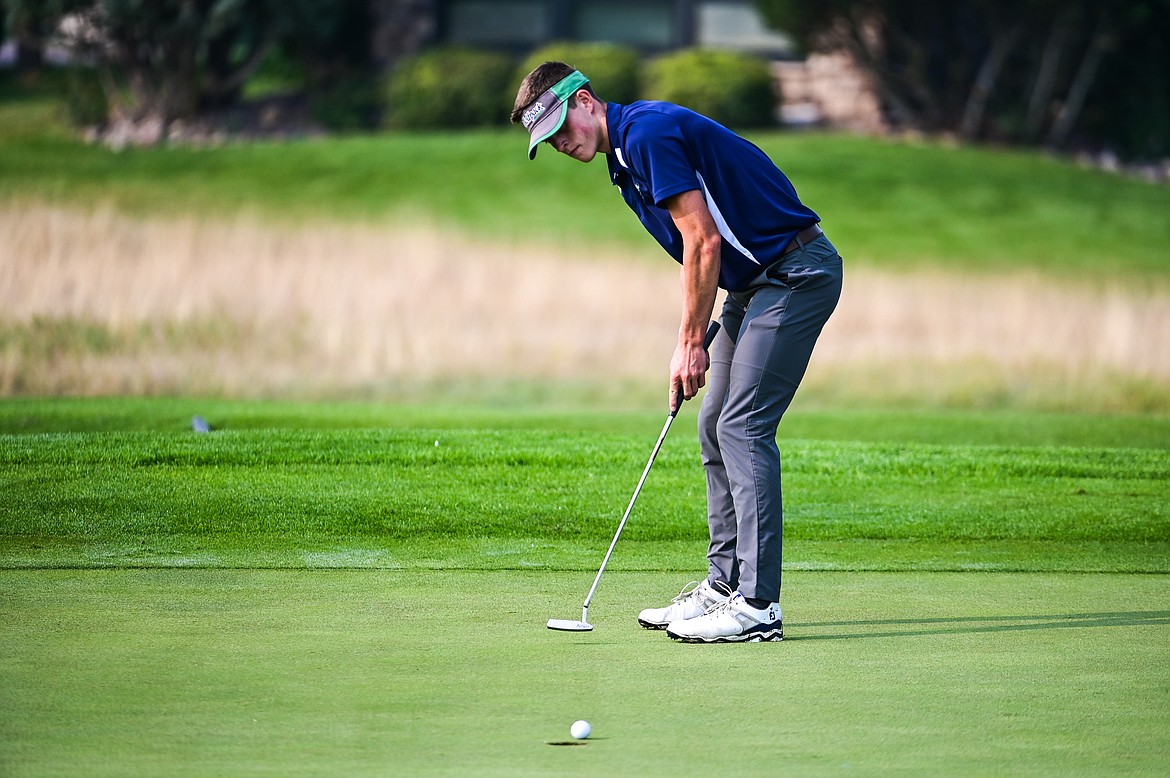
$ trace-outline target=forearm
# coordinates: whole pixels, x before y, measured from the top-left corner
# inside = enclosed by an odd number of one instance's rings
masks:
[[[692,190],[672,198],[667,205],[683,240],[683,262],[680,278],[682,310],[678,342],[671,362],[670,381],[670,400],[672,409],[677,410],[679,394],[684,399],[690,399],[704,386],[709,360],[704,344],[705,335],[715,302],[720,267],[721,237],[700,191]]]
[[[684,245],[684,260],[680,273],[680,281],[682,308],[679,335],[679,345],[688,346],[702,345],[709,322],[711,318],[717,293],[720,262],[720,243],[718,233],[713,237],[692,240]]]

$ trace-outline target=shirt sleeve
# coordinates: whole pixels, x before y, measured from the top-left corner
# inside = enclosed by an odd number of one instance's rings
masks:
[[[661,207],[668,198],[683,192],[700,189],[699,181],[681,128],[675,118],[662,114],[639,117],[634,123],[626,140],[626,151],[634,169],[642,172],[649,185],[654,204]]]

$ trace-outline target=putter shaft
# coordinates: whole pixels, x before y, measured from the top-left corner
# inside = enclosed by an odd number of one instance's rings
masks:
[[[640,479],[624,514],[584,603],[582,621],[587,622],[587,611],[603,573],[610,559],[639,494],[646,480],[652,466],[662,446],[671,425],[677,413],[677,409],[669,414],[651,455],[643,471]]]
[[[603,573],[606,568],[637,499],[670,428],[681,407],[682,399],[680,393],[677,407],[673,408],[668,416],[625,512],[620,522],[598,572],[583,604],[582,622],[588,623],[587,615],[589,606],[598,586]],[[704,348],[709,348],[720,328],[718,321],[712,321],[709,326],[704,339]]]

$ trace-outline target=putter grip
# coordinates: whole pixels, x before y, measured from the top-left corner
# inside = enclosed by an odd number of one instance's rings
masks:
[[[720,325],[718,321],[712,320],[704,337],[704,348],[709,349],[720,329]]]

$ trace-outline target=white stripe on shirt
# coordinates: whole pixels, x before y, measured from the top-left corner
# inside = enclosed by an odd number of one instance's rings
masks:
[[[758,266],[762,264],[754,256],[740,241],[732,231],[715,202],[702,177],[696,169],[695,174],[698,180],[710,212],[716,224],[721,237],[727,241],[738,251]]]

